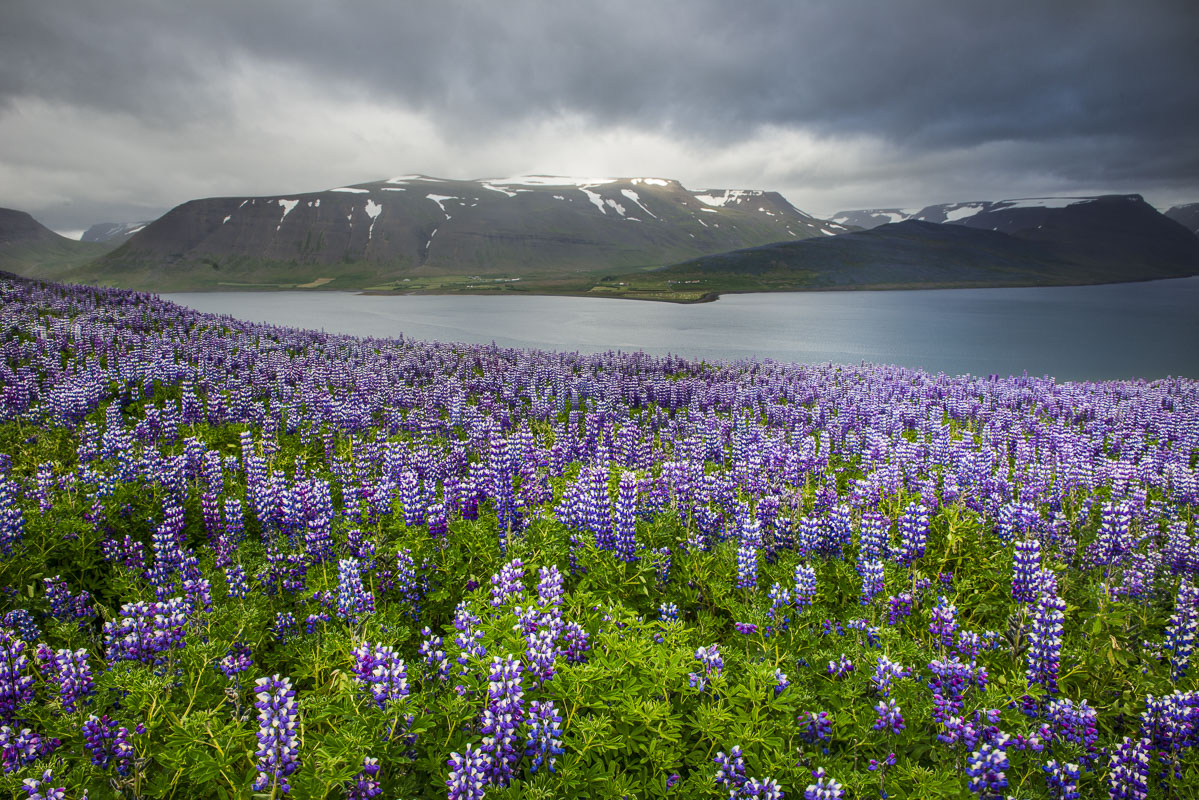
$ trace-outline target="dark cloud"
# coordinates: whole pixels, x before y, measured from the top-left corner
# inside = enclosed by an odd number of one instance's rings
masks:
[[[565,3],[536,0],[415,3],[209,0],[200,4],[110,0],[103,3],[9,0],[0,11],[0,120],[31,98],[97,113],[129,115],[148,129],[202,124],[235,135],[255,125],[229,97],[231,80],[268,86],[285,100],[293,89],[424,115],[448,147],[463,152],[493,143],[499,137],[520,138],[529,126],[560,118],[581,119],[597,129],[632,129],[666,136],[709,152],[757,138],[763,130],[794,130],[829,139],[871,136],[908,158],[1017,142],[1027,148],[1002,148],[1016,164],[978,164],[970,173],[1047,171],[1069,185],[1139,182],[1187,191],[1199,188],[1195,149],[1187,140],[1199,124],[1199,16],[1190,0],[1082,0],[982,2],[827,0],[783,0]],[[1071,157],[1073,142],[1084,142],[1103,162]]]

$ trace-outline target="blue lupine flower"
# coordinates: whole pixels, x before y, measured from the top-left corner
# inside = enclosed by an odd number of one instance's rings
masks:
[[[299,768],[298,709],[290,679],[277,675],[257,679],[255,692],[259,726],[257,737],[259,745],[255,755],[258,776],[253,785],[254,791],[259,792],[279,790],[286,795],[291,790],[286,778]]]

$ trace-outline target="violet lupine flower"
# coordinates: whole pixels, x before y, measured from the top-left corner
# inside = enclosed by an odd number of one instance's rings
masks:
[[[271,791],[272,795],[277,787],[285,795],[291,790],[286,778],[299,768],[298,711],[294,691],[288,678],[277,675],[257,679],[255,692],[259,723],[258,746],[256,753],[258,776],[253,785],[253,790],[257,792]]]
[[[862,515],[859,537],[859,543],[858,556],[859,562],[880,561],[888,556],[890,533],[889,529],[890,521],[884,516],[874,512],[867,512]]]
[[[485,753],[475,749],[473,744],[468,743],[462,754],[453,752],[448,760],[449,774],[446,784],[448,788],[448,800],[483,800],[490,770],[489,759]]]
[[[338,574],[339,584],[337,598],[337,609],[339,617],[351,623],[357,623],[362,616],[375,613],[374,596],[365,589],[362,579],[362,567],[360,561],[354,558],[339,559]]]
[[[721,676],[723,667],[723,660],[716,644],[698,648],[694,658],[700,662],[704,673],[689,673],[689,685],[703,693],[706,688],[713,673]]]
[[[768,593],[768,598],[771,604],[766,613],[769,623],[766,630],[766,635],[769,636],[788,629],[790,618],[787,613],[792,601],[792,592],[775,581]]]
[[[54,779],[52,770],[46,769],[40,779],[29,778],[22,780],[22,787],[27,794],[27,800],[66,800],[66,792],[65,787],[55,787],[51,785]]]
[[[924,504],[912,501],[904,510],[899,520],[899,532],[900,542],[897,556],[899,563],[905,566],[909,566],[924,555],[929,531],[929,514],[927,508]]]
[[[826,742],[830,741],[833,725],[833,720],[828,711],[813,712],[805,711],[798,714],[797,721],[800,727],[800,736],[809,743]]]
[[[101,717],[92,714],[82,723],[81,732],[92,764],[106,770],[115,762],[118,775],[128,775],[136,752],[130,740],[131,735],[141,735],[145,733],[145,727],[139,723],[133,732],[105,715]]]
[[[517,595],[523,592],[524,566],[520,558],[516,558],[504,565],[499,572],[491,577],[492,588],[491,593],[491,606],[497,608],[502,607],[512,595]]]
[[[37,641],[41,637],[41,632],[33,617],[26,609],[16,608],[3,615],[1,627],[5,627],[10,629],[27,642]]]
[[[635,526],[639,483],[635,473],[625,471],[620,474],[617,498],[614,508],[612,528],[617,559],[630,563],[637,561],[636,549]]]
[[[526,656],[529,663],[528,670],[540,686],[552,679],[555,671],[554,666],[554,661],[558,652],[556,641],[558,631],[553,627],[535,629],[526,636],[527,647]]]
[[[753,623],[741,622],[735,622],[734,627],[737,632],[742,635],[751,635],[757,633],[758,629],[757,625]]]
[[[11,554],[15,545],[20,542],[24,534],[24,522],[23,511],[16,505],[16,488],[14,483],[8,479],[8,475],[0,473],[0,552],[6,555]]]
[[[1067,698],[1056,698],[1049,701],[1047,708],[1047,714],[1055,738],[1084,747],[1088,752],[1093,750],[1098,738],[1097,726],[1098,722],[1098,711],[1089,706],[1085,699],[1076,704]]]
[[[1149,797],[1148,790],[1151,744],[1149,740],[1144,738],[1137,740],[1124,737],[1122,743],[1113,748],[1110,758],[1107,780],[1111,800],[1145,800]]]
[[[562,742],[561,717],[551,701],[531,701],[529,708],[529,714],[526,723],[528,730],[524,755],[534,758],[529,768],[531,773],[535,773],[543,764],[551,774],[555,771],[556,756],[563,753]]]
[[[1026,539],[1016,544],[1013,559],[1012,597],[1019,603],[1028,603],[1034,600],[1039,590],[1039,577],[1041,557],[1041,548],[1039,539]]]
[[[758,548],[750,538],[743,538],[736,551],[737,577],[737,588],[753,590],[757,588],[758,566]]]
[[[913,597],[910,592],[902,592],[898,595],[893,595],[888,597],[888,625],[895,625],[901,619],[912,615]]]
[[[1058,691],[1057,679],[1065,616],[1066,603],[1051,591],[1043,591],[1040,595],[1035,614],[1028,634],[1030,643],[1025,655],[1028,684],[1039,684],[1052,694]]]
[[[814,567],[803,564],[797,564],[795,570],[795,580],[794,601],[796,606],[801,609],[810,606],[817,593],[817,581]]]
[[[984,800],[1003,800],[1003,791],[1008,785],[1006,771],[1010,766],[1009,759],[1005,751],[999,747],[985,743],[968,757],[966,771],[970,778],[968,789]]]
[[[1051,759],[1042,766],[1046,781],[1054,800],[1078,800],[1081,796],[1078,790],[1078,784],[1081,778],[1081,770],[1077,764],[1067,763],[1059,763],[1056,759]]]
[[[900,709],[894,699],[882,701],[875,705],[876,720],[871,729],[891,734],[896,734],[905,729],[905,722]]]
[[[781,694],[784,690],[790,686],[790,682],[788,676],[777,667],[774,672],[775,682],[774,689],[774,693],[776,697]]]
[[[1180,583],[1176,599],[1175,610],[1168,622],[1164,648],[1170,652],[1171,680],[1177,684],[1185,675],[1195,649],[1197,633],[1199,633],[1199,588],[1188,580]]]
[[[714,782],[730,790],[730,797],[736,797],[739,791],[746,781],[745,771],[746,765],[742,753],[742,749],[738,744],[731,748],[729,755],[720,750],[713,760],[717,767],[714,777]]]
[[[184,648],[188,603],[183,597],[175,597],[163,602],[146,603],[141,601],[122,605],[117,619],[104,623],[106,661],[132,660],[147,664],[162,664],[170,650]]]
[[[502,659],[495,655],[492,660],[488,686],[488,704],[482,715],[480,730],[484,735],[482,749],[488,755],[490,763],[490,781],[500,786],[508,786],[522,755],[516,744],[516,730],[524,718],[523,691],[521,684],[522,665],[510,655]]]
[[[76,595],[71,593],[65,581],[61,580],[60,576],[56,575],[50,578],[43,578],[46,599],[50,606],[50,615],[58,620],[63,621],[93,616],[92,605],[92,599],[89,592],[83,591]]]
[[[346,800],[371,800],[382,794],[382,787],[377,777],[380,768],[378,759],[373,757],[364,757],[362,770],[355,776],[354,780],[346,785]]]
[[[422,639],[419,649],[419,654],[424,658],[425,662],[432,670],[433,674],[440,683],[449,679],[449,666],[448,657],[443,648],[443,637],[434,635],[429,627],[425,626],[421,630]]]
[[[843,652],[837,661],[830,660],[828,663],[828,674],[834,678],[841,678],[853,672],[855,668],[852,661]]]
[[[18,638],[4,628],[0,628],[0,720],[12,720],[20,706],[31,702],[34,697],[34,677],[29,672],[29,656],[25,654],[26,645],[23,639]]]
[[[672,562],[672,556],[670,548],[666,546],[654,549],[656,565],[657,580],[659,584],[664,585],[668,584],[670,579],[670,573]]]
[[[947,599],[944,595],[940,595],[936,606],[931,613],[929,632],[934,636],[934,641],[942,650],[952,647],[954,633],[957,629],[956,606]]]
[[[875,692],[882,697],[889,697],[890,689],[894,680],[911,677],[911,673],[901,664],[891,661],[886,655],[880,655],[878,659],[871,681]]]
[[[233,679],[236,675],[249,669],[253,664],[252,653],[249,645],[239,642],[234,642],[226,654],[217,663],[216,668],[229,679]]]
[[[470,657],[481,658],[486,654],[485,648],[482,644],[483,632],[477,628],[481,620],[470,611],[467,601],[463,600],[456,608],[453,626],[460,632],[455,638],[455,643],[461,652],[456,660],[460,667],[459,674],[466,675]]]
[[[410,694],[405,662],[391,646],[380,644],[371,645],[365,642],[354,649],[352,653],[354,660],[351,670],[358,684],[366,689],[379,709],[385,709],[389,704],[401,701]]]
[[[928,680],[928,686],[933,692],[934,711],[933,716],[938,723],[944,722],[948,717],[961,715],[963,707],[963,695],[975,673],[969,665],[962,663],[955,654],[950,659],[930,661],[929,668],[933,673],[933,677]]]
[[[664,603],[659,606],[659,621],[664,622],[669,622],[678,621],[679,617],[679,610],[677,604],[672,602]]]
[[[757,798],[761,800],[783,800],[785,794],[777,782],[773,778],[766,777],[764,778],[750,778],[741,789],[741,797],[748,798]]]
[[[804,800],[842,800],[844,796],[843,785],[828,776],[823,768],[818,768],[811,773],[816,783],[809,784],[805,789]]]
[[[0,729],[0,760],[4,773],[9,773],[52,753],[59,747],[60,741],[56,738],[46,738],[28,728],[24,728],[18,731],[7,725],[2,725]]]
[[[50,680],[58,685],[60,698],[64,710],[70,713],[76,711],[76,702],[95,693],[94,681],[88,659],[88,653],[84,648],[73,651],[64,648],[56,651],[48,664],[50,672]]]
[[[224,568],[225,576],[229,597],[233,599],[243,599],[249,595],[250,591],[245,572],[243,567],[239,564],[234,563]]]
[[[883,562],[879,560],[870,560],[866,561],[859,561],[856,568],[862,579],[860,601],[860,605],[867,606],[872,604],[875,597],[883,592],[885,588],[885,572]]]

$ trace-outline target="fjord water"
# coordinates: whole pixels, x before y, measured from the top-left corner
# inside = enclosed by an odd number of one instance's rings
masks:
[[[951,374],[1050,375],[1064,381],[1121,378],[1199,377],[1199,278],[1077,287],[746,294],[724,296],[712,304],[680,305],[643,301],[544,296],[370,296],[347,293],[297,292],[164,293],[164,298],[195,309],[251,321],[354,335],[495,344],[507,347],[593,352],[620,350],[712,360],[763,358],[800,363],[886,363]]]

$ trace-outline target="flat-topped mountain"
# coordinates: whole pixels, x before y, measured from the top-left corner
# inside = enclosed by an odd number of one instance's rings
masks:
[[[109,243],[122,244],[132,236],[148,225],[152,221],[140,221],[136,222],[114,223],[109,222],[93,224],[81,235],[81,241],[86,242]]]
[[[132,235],[127,242],[90,267],[82,277],[108,284],[150,289],[215,288],[243,285],[326,285],[332,288],[396,287],[407,280],[449,275],[492,280],[499,276],[549,276],[652,267],[747,246],[842,233],[848,228],[804,214],[775,192],[719,189],[691,191],[674,180],[658,178],[571,178],[539,176],[464,181],[409,175],[318,192],[262,197],[208,198],[184,203]]]

